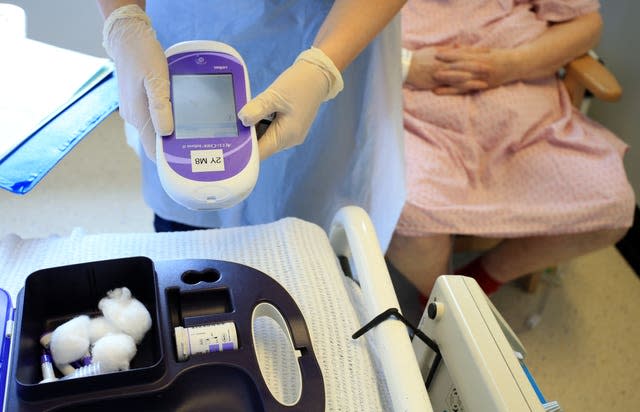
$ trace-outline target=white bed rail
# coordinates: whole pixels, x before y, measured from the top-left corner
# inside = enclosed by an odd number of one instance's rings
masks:
[[[339,210],[333,220],[329,235],[331,244],[337,256],[344,256],[349,259],[353,276],[359,282],[363,295],[366,315],[371,319],[390,308],[400,309],[395,293],[373,225],[367,213],[361,208],[354,206],[347,206]],[[375,345],[390,392],[394,411],[425,412],[432,412],[431,404],[421,375],[406,327],[401,321],[391,318],[371,329]]]

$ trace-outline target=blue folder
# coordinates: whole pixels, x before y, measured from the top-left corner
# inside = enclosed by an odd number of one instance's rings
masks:
[[[27,139],[0,162],[0,187],[16,194],[26,194],[41,181],[43,177],[93,129],[118,107],[118,94],[115,74],[111,73],[89,91],[47,123]]]

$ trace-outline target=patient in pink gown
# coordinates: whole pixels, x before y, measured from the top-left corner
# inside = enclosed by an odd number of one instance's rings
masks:
[[[455,272],[475,277],[488,295],[507,281],[615,243],[623,236],[632,223],[635,200],[621,161],[628,146],[609,131],[573,108],[566,90],[556,74],[563,65],[590,50],[598,41],[602,23],[596,0],[409,0],[402,12],[404,59],[407,69],[404,91],[404,117],[407,184],[407,201],[386,257],[424,294],[428,296],[436,276],[447,273],[454,235],[464,234],[505,238],[499,245]]]

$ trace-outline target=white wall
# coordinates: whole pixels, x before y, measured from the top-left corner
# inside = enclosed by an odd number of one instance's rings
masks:
[[[637,203],[640,203],[640,44],[640,2],[636,0],[601,0],[601,11],[604,21],[604,28],[600,43],[596,50],[607,66],[615,75],[623,88],[623,97],[618,103],[607,103],[599,101],[594,101],[591,106],[589,115],[613,131],[631,147],[625,159],[625,164],[628,176],[635,191]]]
[[[1,2],[15,4],[24,9],[27,17],[27,37],[44,42],[100,57],[107,57],[101,44],[103,20],[95,0],[0,0]]]

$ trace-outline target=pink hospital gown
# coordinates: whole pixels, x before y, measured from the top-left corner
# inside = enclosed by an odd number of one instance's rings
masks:
[[[621,158],[628,147],[613,134],[572,107],[566,89],[556,77],[535,81],[517,82],[478,93],[461,96],[438,96],[429,91],[404,89],[404,118],[408,190],[407,201],[396,231],[406,236],[421,236],[436,233],[468,234],[511,237],[527,235],[572,233],[631,226],[633,217],[634,195],[625,173]],[[412,50],[427,46],[454,44],[501,48],[511,48],[536,38],[544,32],[550,22],[561,22],[598,9],[598,2],[589,0],[409,0],[402,12],[403,46]]]

